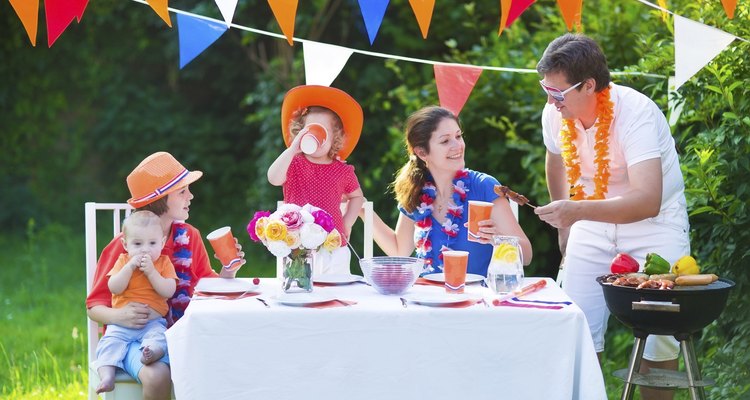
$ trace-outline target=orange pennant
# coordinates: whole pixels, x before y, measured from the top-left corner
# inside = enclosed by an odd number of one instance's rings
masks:
[[[578,30],[582,29],[581,28],[581,22],[582,6],[583,0],[557,0],[558,6],[560,7],[563,18],[569,31],[573,29],[574,24]]]
[[[148,4],[167,25],[171,28],[172,26],[171,19],[169,14],[168,5],[168,0],[145,0]]]
[[[435,0],[408,0],[414,12],[418,22],[423,38],[426,39],[431,21],[435,4]]]
[[[38,28],[39,0],[10,0],[11,5],[17,14],[23,25],[31,42],[32,46],[36,46],[36,40]]]
[[[729,19],[733,19],[735,10],[737,5],[737,0],[722,0],[722,4],[727,14]]]
[[[512,0],[500,0],[501,10],[501,17],[499,30],[497,35],[500,36],[506,26],[510,10],[512,4]]]
[[[293,45],[294,28],[297,8],[298,4],[298,0],[267,0],[277,21],[282,31],[286,37],[289,45]]]
[[[483,70],[477,67],[473,67],[439,64],[434,64],[434,72],[440,105],[454,113],[456,116],[460,113]]]

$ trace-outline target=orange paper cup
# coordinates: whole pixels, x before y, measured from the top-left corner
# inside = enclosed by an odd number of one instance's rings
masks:
[[[302,138],[300,142],[300,149],[307,155],[315,153],[318,149],[328,138],[328,133],[326,128],[322,125],[316,123],[312,123],[304,127],[307,131]]]
[[[239,268],[241,259],[238,254],[236,243],[229,226],[227,226],[214,230],[206,236],[224,268],[230,271],[233,271]]]
[[[447,293],[464,293],[465,284],[467,272],[467,268],[469,252],[465,251],[451,251],[442,251],[444,267],[445,289]]]
[[[487,220],[491,218],[493,203],[489,202],[469,200],[468,217],[469,223],[467,231],[467,241],[479,242],[479,221]]]

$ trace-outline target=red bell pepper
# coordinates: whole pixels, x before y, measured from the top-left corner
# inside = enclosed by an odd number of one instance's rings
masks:
[[[634,273],[639,271],[640,267],[639,263],[635,259],[629,255],[625,253],[619,253],[613,258],[610,269],[612,274]]]

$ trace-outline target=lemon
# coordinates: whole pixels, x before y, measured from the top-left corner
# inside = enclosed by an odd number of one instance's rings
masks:
[[[516,247],[506,243],[504,243],[497,246],[496,247],[493,252],[493,260],[498,261],[510,263],[518,261],[519,257],[518,251]]]

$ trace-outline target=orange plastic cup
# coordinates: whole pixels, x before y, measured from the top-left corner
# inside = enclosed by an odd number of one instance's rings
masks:
[[[237,251],[235,239],[231,232],[229,225],[215,230],[206,236],[224,268],[230,271],[233,271],[239,268],[241,264],[241,259]]]
[[[467,232],[467,241],[479,242],[479,221],[487,220],[491,218],[493,203],[489,202],[469,200],[468,217],[469,222]]]
[[[328,138],[328,131],[322,124],[312,123],[305,126],[307,130],[300,142],[300,149],[307,155],[315,153],[318,149]]]
[[[467,251],[450,251],[442,251],[444,265],[445,289],[447,293],[464,293],[465,284],[467,272],[467,268],[469,252]]]

